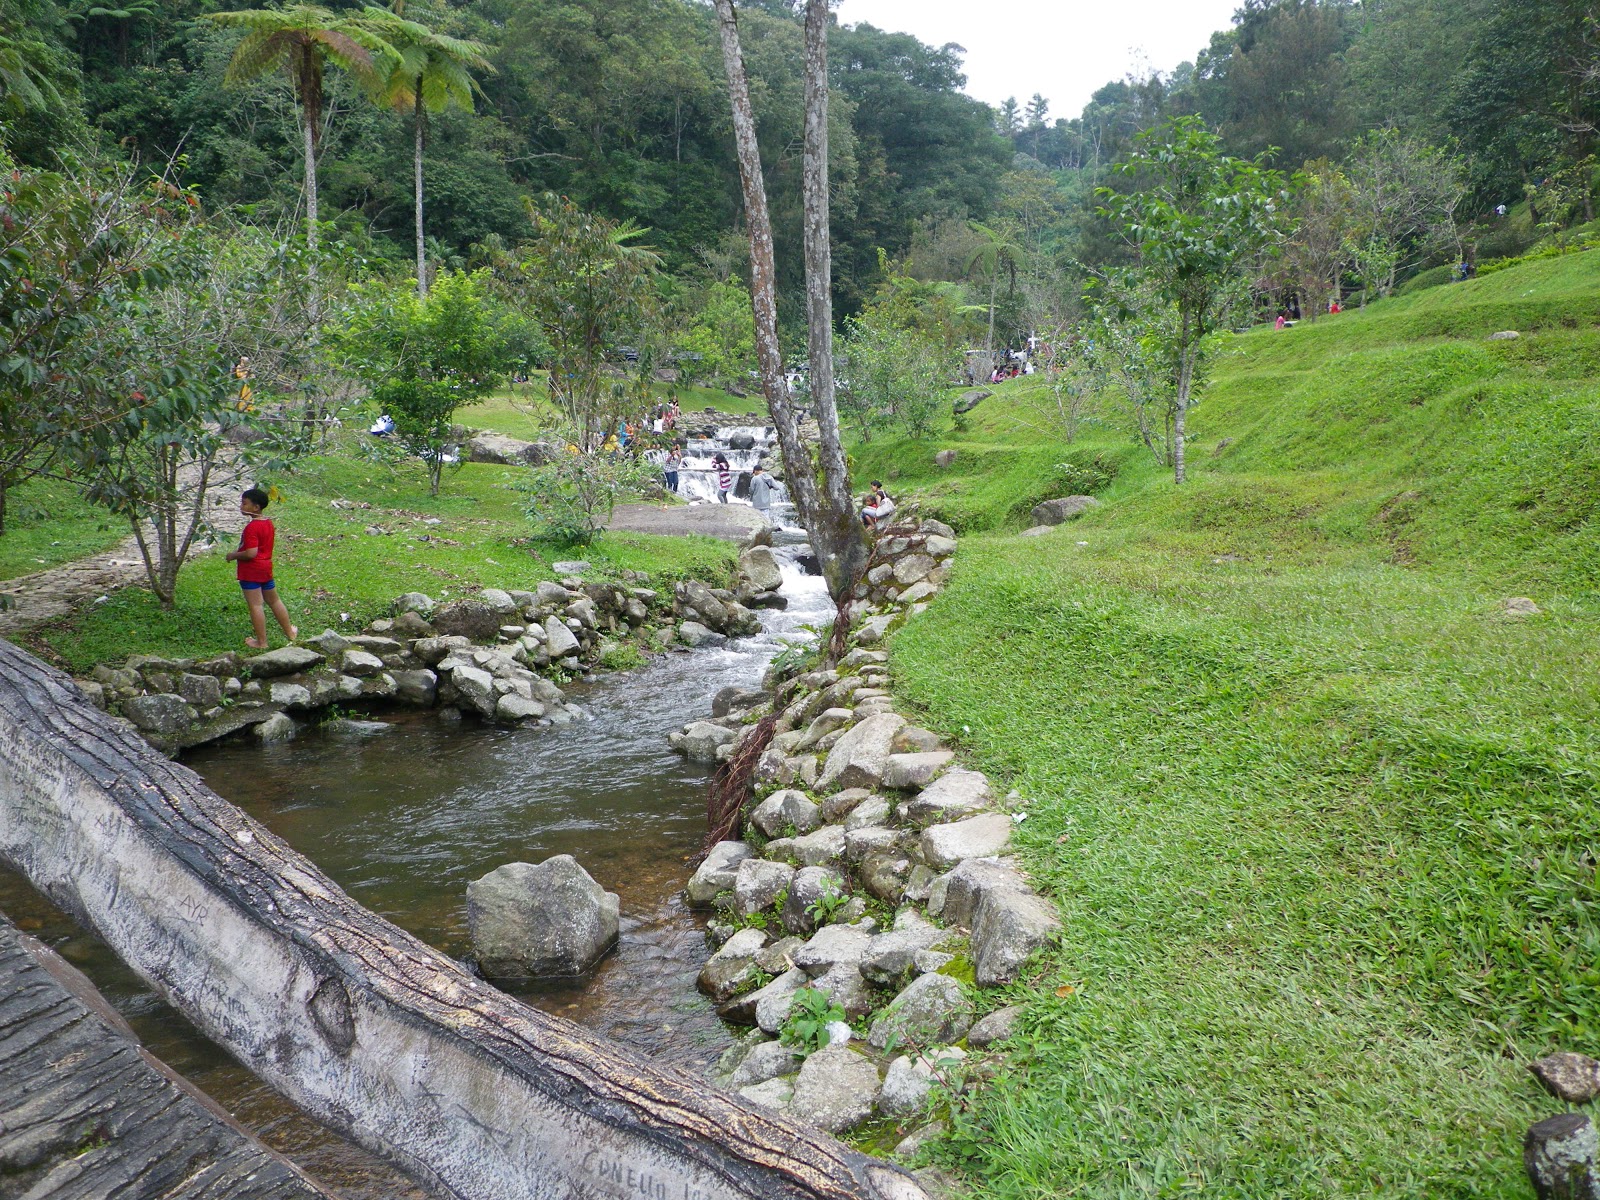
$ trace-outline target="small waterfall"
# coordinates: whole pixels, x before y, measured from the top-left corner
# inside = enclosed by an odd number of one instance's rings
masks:
[[[747,426],[717,426],[710,437],[692,437],[687,440],[679,473],[678,494],[690,502],[718,502],[717,472],[712,464],[715,455],[724,454],[735,478],[731,502],[748,503],[750,473],[776,446],[776,430],[770,426],[751,425]],[[781,502],[773,508],[774,519],[781,523],[792,520],[792,506]]]

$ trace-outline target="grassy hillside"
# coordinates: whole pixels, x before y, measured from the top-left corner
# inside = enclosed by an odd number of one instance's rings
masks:
[[[1179,490],[1143,451],[1108,429],[1069,448],[1034,429],[1024,381],[1011,384],[934,442],[861,447],[858,462],[979,533],[965,539],[950,590],[895,640],[891,662],[901,693],[1031,803],[1019,836],[1035,878],[1059,900],[1068,929],[1062,946],[1012,998],[1028,1002],[1027,1047],[976,1110],[960,1118],[951,1155],[995,1197],[1531,1196],[1519,1160],[1525,1126],[1559,1108],[1526,1075],[1525,1060],[1558,1047],[1594,1051],[1600,1034],[1600,926],[1595,910],[1600,818],[1595,434],[1600,431],[1600,252],[1537,263],[1294,328],[1236,338],[1194,420],[1193,482]],[[1039,539],[1015,536],[1058,462],[1065,480],[1115,472],[1096,511]],[[1544,612],[1521,620],[1503,611],[1509,595],[1533,596]],[[959,459],[941,472],[930,457],[948,445]],[[1509,327],[1522,339],[1488,343],[1486,333]]]

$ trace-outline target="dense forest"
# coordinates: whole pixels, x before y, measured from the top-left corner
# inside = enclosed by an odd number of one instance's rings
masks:
[[[1279,169],[1344,159],[1367,131],[1391,127],[1458,160],[1467,197],[1455,217],[1482,218],[1486,254],[1515,253],[1535,238],[1539,222],[1593,217],[1589,180],[1600,89],[1596,5],[1575,0],[1246,0],[1229,28],[1173,71],[1107,82],[1077,117],[1052,117],[1046,96],[994,110],[962,94],[962,50],[850,22],[846,4],[831,43],[836,311],[855,314],[898,262],[919,278],[957,280],[981,273],[983,238],[971,221],[1027,254],[1030,267],[1114,261],[1124,249],[1096,214],[1095,191],[1141,131],[1173,115],[1200,114],[1236,155],[1269,152]],[[405,18],[487,47],[469,112],[458,106],[430,115],[424,153],[429,259],[450,267],[479,264],[529,231],[521,196],[552,191],[618,221],[641,225],[672,275],[701,282],[737,276],[744,251],[726,94],[711,8],[694,0],[476,0],[433,8],[400,2]],[[66,147],[87,143],[152,164],[178,158],[184,181],[212,206],[240,206],[254,221],[275,222],[301,205],[296,99],[280,72],[234,87],[224,81],[239,32],[200,18],[225,7],[214,0],[5,0],[0,5],[0,87],[5,88],[7,143],[20,162],[48,164]],[[367,259],[405,270],[413,238],[410,111],[370,101],[341,71],[327,70],[320,150],[323,220]],[[751,0],[741,10],[790,318],[799,286],[801,26],[786,0]],[[1534,219],[1515,234],[1486,220],[1497,206],[1532,204]],[[1441,262],[1457,252],[1434,245],[1426,254]]]

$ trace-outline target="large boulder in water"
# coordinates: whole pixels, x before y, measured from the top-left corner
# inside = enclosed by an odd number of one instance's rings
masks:
[[[739,575],[743,586],[740,590],[751,595],[780,590],[783,582],[781,570],[777,561],[770,548],[763,546],[752,546],[739,555]]]
[[[557,855],[539,864],[509,863],[467,885],[469,930],[482,971],[491,978],[571,976],[586,972],[618,939],[620,898],[604,891],[570,855]]]

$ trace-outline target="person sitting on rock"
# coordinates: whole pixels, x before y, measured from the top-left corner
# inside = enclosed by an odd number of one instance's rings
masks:
[[[895,503],[887,494],[881,481],[874,480],[871,485],[872,492],[865,500],[862,516],[863,523],[869,528],[875,527],[879,522],[892,515],[895,510]]]

